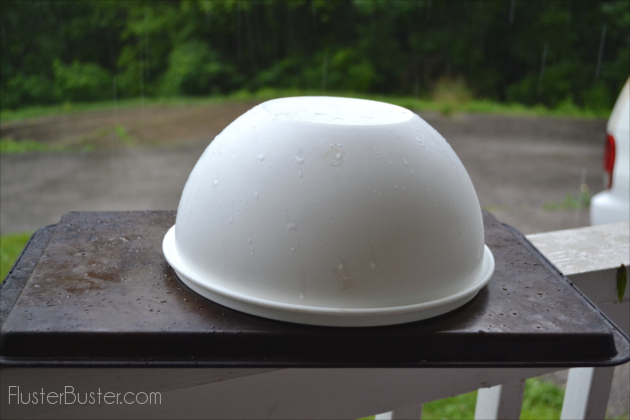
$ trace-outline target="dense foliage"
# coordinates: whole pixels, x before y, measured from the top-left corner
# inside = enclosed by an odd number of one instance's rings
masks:
[[[430,0],[405,1],[267,0],[73,1],[1,1],[1,96],[3,109],[43,104],[163,96],[204,96],[265,89],[306,89],[324,92],[343,91],[428,97],[432,95],[452,94],[510,102],[556,106],[566,103],[594,109],[610,108],[629,72],[630,32],[630,3],[626,1]]]

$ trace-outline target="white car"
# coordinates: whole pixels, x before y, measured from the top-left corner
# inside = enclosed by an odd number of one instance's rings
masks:
[[[592,197],[590,208],[590,220],[593,225],[626,221],[630,221],[630,82],[630,77],[626,82],[614,107],[607,125],[607,134],[604,155],[604,184],[605,190]]]

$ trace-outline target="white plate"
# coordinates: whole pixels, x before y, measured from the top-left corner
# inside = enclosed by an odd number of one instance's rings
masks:
[[[276,302],[238,293],[213,283],[212,279],[202,278],[186,268],[177,248],[175,236],[175,226],[172,226],[164,237],[163,252],[168,262],[182,281],[195,292],[212,301],[235,310],[254,315],[287,322],[313,325],[343,327],[360,327],[394,325],[427,319],[441,315],[458,308],[473,299],[477,294],[489,281],[494,271],[495,262],[492,254],[488,247],[484,245],[484,253],[482,265],[478,278],[469,286],[449,296],[437,300],[404,306],[369,308],[341,308],[317,307]]]

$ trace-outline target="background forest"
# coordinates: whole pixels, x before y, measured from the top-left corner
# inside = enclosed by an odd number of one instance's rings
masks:
[[[555,107],[568,103],[586,109],[603,110],[610,109],[630,69],[630,1],[529,1],[525,0],[469,1],[439,0],[396,1],[276,0],[70,1],[4,1],[0,2],[1,78],[2,109],[69,102],[85,102],[140,97],[205,96],[287,89],[314,91],[324,93],[341,92],[418,97],[430,97],[443,88],[462,96],[502,102]]]

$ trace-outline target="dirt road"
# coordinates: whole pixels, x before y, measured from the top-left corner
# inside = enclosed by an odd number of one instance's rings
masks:
[[[136,210],[175,209],[188,174],[202,151],[223,128],[255,104],[251,102],[175,107],[160,106],[106,111],[42,118],[14,124],[3,124],[0,135],[18,140],[28,139],[60,145],[96,144],[98,151],[0,156],[0,233],[30,231],[58,221],[64,212],[76,210]],[[566,198],[579,196],[582,183],[593,193],[601,189],[601,156],[605,121],[547,118],[465,115],[446,117],[435,114],[419,114],[443,134],[463,161],[476,187],[481,205],[503,221],[527,233],[541,232],[579,226],[588,224],[587,209]]]

